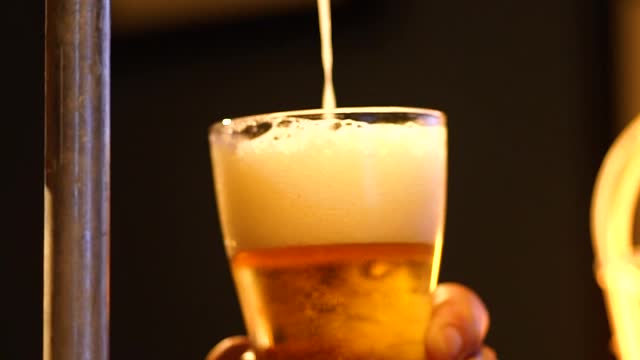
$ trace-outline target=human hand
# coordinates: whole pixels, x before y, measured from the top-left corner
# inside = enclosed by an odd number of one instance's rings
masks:
[[[489,327],[489,317],[487,309],[481,299],[470,289],[459,284],[451,283],[439,284],[432,297],[432,316],[427,334],[425,350],[429,360],[493,360],[497,359],[495,352],[489,347],[484,345],[484,340]],[[206,360],[240,360],[243,354],[251,349],[246,336],[235,336],[223,340],[211,350],[207,356]]]

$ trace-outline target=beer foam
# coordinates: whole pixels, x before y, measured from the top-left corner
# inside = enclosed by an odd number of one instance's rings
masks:
[[[424,126],[410,122],[403,124],[368,123],[349,120],[321,120],[287,119],[251,124],[230,124],[230,130],[239,135],[214,137],[212,150],[217,199],[226,244],[231,253],[238,249],[346,243],[387,243],[392,242],[431,243],[442,234],[444,215],[446,180],[446,147],[447,135],[445,126]]]

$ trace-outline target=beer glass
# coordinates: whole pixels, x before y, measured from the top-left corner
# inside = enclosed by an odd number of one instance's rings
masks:
[[[444,114],[434,110],[394,107],[362,107],[284,112],[224,120],[210,127],[210,141],[216,194],[224,241],[253,353],[258,360],[324,359],[425,360],[425,335],[430,315],[430,295],[437,282],[442,244],[446,193],[447,133]]]
[[[639,243],[634,240],[634,225],[638,216],[638,200],[640,193],[640,116],[638,116],[619,136],[607,154],[598,175],[594,191],[591,218],[593,245],[596,257],[595,269],[598,282],[604,292],[617,355],[620,360],[640,360],[640,260]]]

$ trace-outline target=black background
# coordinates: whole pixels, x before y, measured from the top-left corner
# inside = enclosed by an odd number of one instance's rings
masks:
[[[589,201],[596,169],[612,137],[610,100],[609,15],[606,1],[560,0],[522,1],[478,1],[372,0],[354,2],[334,12],[335,80],[339,105],[401,105],[438,108],[448,113],[450,134],[449,200],[442,280],[466,283],[482,294],[492,314],[492,328],[487,342],[496,347],[502,359],[607,359],[609,335],[601,295],[594,281],[588,222]],[[210,347],[225,336],[244,332],[220,237],[211,178],[207,140],[207,125],[224,117],[320,106],[322,80],[316,12],[310,12],[226,25],[196,27],[139,35],[114,34],[112,53],[112,359],[202,359]],[[2,288],[2,359],[36,359],[41,357],[43,126],[43,40],[44,2],[16,1],[5,4],[2,58],[3,100],[3,171],[3,185]]]

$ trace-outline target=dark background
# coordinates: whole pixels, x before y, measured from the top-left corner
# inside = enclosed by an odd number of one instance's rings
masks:
[[[404,105],[442,109],[449,115],[450,143],[449,201],[442,280],[466,283],[481,294],[493,315],[488,343],[496,347],[502,359],[608,359],[608,331],[601,294],[593,279],[588,213],[591,190],[597,167],[612,138],[608,1],[560,0],[518,1],[479,1],[371,0],[353,1],[334,11],[335,80],[339,105]],[[225,336],[244,332],[220,237],[208,157],[207,126],[222,117],[320,106],[321,76],[317,14],[311,11],[221,25],[203,25],[143,34],[114,34],[112,53],[112,359],[202,359],[212,345]],[[1,16],[6,27],[2,57],[4,137],[3,204],[2,297],[2,359],[36,359],[41,357],[43,126],[43,41],[44,1],[13,1]]]

